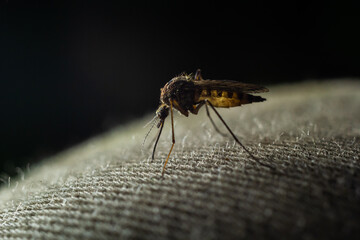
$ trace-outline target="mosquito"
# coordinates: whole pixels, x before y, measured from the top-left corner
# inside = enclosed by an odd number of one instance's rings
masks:
[[[175,143],[173,112],[174,107],[178,111],[183,115],[188,117],[190,113],[196,115],[201,107],[205,106],[207,115],[216,131],[222,135],[225,135],[220,132],[209,113],[209,107],[213,110],[237,143],[247,152],[250,157],[260,164],[272,169],[273,167],[259,161],[238,139],[215,108],[227,108],[239,106],[256,102],[262,102],[267,99],[257,96],[252,95],[249,93],[260,93],[269,91],[267,88],[253,84],[248,84],[230,80],[213,80],[203,79],[199,68],[194,75],[185,73],[173,78],[161,88],[160,105],[157,110],[154,118],[151,122],[159,128],[152,154],[152,160],[154,160],[155,151],[163,129],[165,121],[170,112],[172,132],[172,144],[162,170],[162,176],[164,176],[165,168],[167,164]]]

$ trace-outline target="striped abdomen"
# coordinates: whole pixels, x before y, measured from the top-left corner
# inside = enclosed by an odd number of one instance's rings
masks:
[[[238,106],[245,104],[248,104],[254,102],[261,102],[267,100],[259,96],[254,96],[250,94],[239,92],[222,90],[208,89],[198,89],[197,95],[196,93],[195,96],[195,102],[200,102],[204,100],[208,100],[209,101],[216,107],[221,107],[226,108]]]

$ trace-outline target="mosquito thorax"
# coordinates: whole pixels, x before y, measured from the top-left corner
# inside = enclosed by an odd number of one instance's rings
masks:
[[[193,94],[194,84],[191,80],[188,75],[182,75],[172,79],[167,83],[165,85],[161,90],[161,94],[160,98],[161,102],[170,105],[170,100],[176,100],[181,103],[181,99],[184,99],[184,97],[189,97],[193,98]],[[190,92],[191,96],[187,96]]]

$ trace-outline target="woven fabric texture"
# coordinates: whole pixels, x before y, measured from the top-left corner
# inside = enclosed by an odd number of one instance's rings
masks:
[[[176,142],[164,178],[160,178],[162,167],[171,145],[170,117],[167,121],[153,162],[150,161],[151,151],[150,143],[156,131],[151,134],[143,152],[140,147],[148,129],[142,127],[152,118],[147,117],[97,137],[44,161],[37,166],[33,166],[16,179],[11,179],[0,191],[0,239],[250,239],[327,239],[359,237],[360,215],[360,143],[360,83],[354,80],[322,81],[270,87],[270,92],[262,95],[268,101],[235,108],[218,110],[225,120],[246,147],[264,163],[270,164],[275,170],[262,166],[255,161],[230,137],[224,137],[216,133],[203,108],[197,116],[185,117],[175,114],[175,132]],[[227,132],[213,112],[213,118],[222,132]]]

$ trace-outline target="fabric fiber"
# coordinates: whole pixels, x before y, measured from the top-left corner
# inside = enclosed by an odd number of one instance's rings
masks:
[[[0,189],[0,239],[254,239],[360,239],[360,159],[360,82],[354,80],[312,81],[290,85],[269,86],[270,93],[261,94],[267,101],[229,109],[217,109],[224,119],[243,144],[263,163],[271,165],[275,170],[266,167],[253,160],[233,139],[210,108],[210,114],[225,137],[216,132],[203,109],[195,116],[184,117],[175,112],[175,134],[176,142],[163,179],[161,175],[162,167],[171,146],[171,124],[168,116],[153,162],[151,161],[152,141],[156,134],[156,128],[150,135],[142,151],[141,146],[148,128],[142,128],[154,115],[145,117],[90,140],[32,166],[15,179],[11,179]]]

